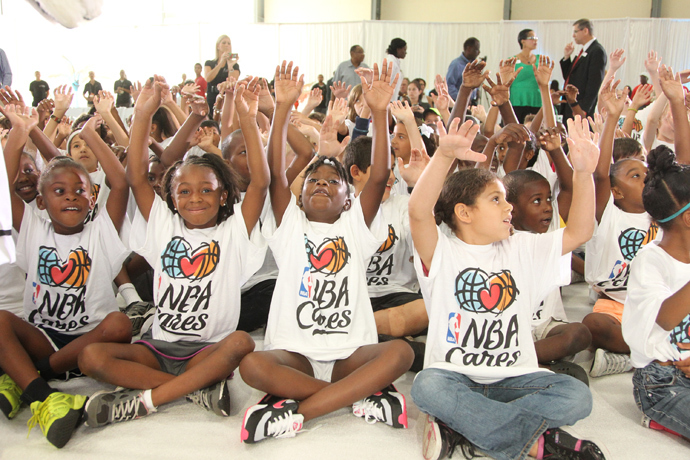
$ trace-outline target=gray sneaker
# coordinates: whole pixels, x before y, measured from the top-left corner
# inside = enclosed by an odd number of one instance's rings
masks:
[[[615,353],[602,349],[597,349],[594,358],[591,369],[589,373],[591,377],[597,377],[628,372],[632,370],[632,366],[629,355]]]
[[[149,317],[153,315],[156,309],[154,304],[148,302],[142,301],[140,302],[134,302],[127,306],[123,311],[130,319],[132,323],[132,335],[135,336],[139,334],[143,325]]]
[[[226,381],[225,379],[215,384],[210,386],[196,391],[186,396],[187,400],[210,411],[211,411],[220,416],[224,416],[226,417],[230,415],[230,396]]]
[[[149,414],[149,412],[143,400],[143,390],[136,390],[124,389],[119,387],[114,391],[101,391],[96,393],[89,398],[85,407],[85,422],[88,427],[100,427],[112,423],[140,418]]]

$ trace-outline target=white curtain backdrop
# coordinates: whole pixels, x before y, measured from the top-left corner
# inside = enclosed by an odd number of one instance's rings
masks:
[[[320,72],[328,79],[338,64],[349,58],[349,48],[354,44],[362,44],[366,53],[365,63],[381,62],[391,38],[400,37],[408,42],[408,57],[401,62],[404,76],[426,78],[428,90],[433,87],[433,79],[437,72],[445,76],[449,63],[461,53],[464,40],[472,35],[481,40],[481,56],[487,56],[489,67],[495,73],[499,60],[516,54],[519,50],[517,35],[522,28],[533,28],[539,38],[538,52],[560,60],[566,42],[571,41],[572,21],[508,21],[481,23],[421,23],[378,21],[310,24],[240,24],[226,25],[227,21],[182,23],[161,25],[124,24],[111,26],[97,20],[71,31],[42,21],[40,27],[27,28],[23,21],[0,15],[0,47],[7,52],[14,74],[14,86],[27,93],[35,70],[40,70],[52,88],[61,83],[78,82],[82,91],[89,70],[94,70],[105,89],[111,89],[120,69],[125,69],[130,80],[143,80],[154,73],[163,74],[172,85],[180,82],[182,73],[193,78],[193,63],[213,59],[216,37],[227,33],[233,41],[233,51],[239,54],[242,73],[264,76],[271,80],[276,64],[283,59],[294,60],[305,74],[306,82],[313,82]],[[609,53],[618,47],[626,49],[627,61],[619,73],[624,84],[637,85],[649,49],[657,50],[665,62],[678,70],[690,68],[690,21],[669,19],[614,19],[594,21],[595,35]],[[557,64],[553,77],[563,80]],[[76,99],[74,105],[84,106],[84,99]]]

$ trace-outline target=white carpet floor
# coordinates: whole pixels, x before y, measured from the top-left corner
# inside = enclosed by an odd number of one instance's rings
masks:
[[[410,371],[395,383],[408,400],[409,430],[396,429],[380,424],[371,425],[351,414],[351,409],[344,409],[306,424],[306,431],[291,439],[270,439],[255,445],[247,445],[240,442],[240,430],[244,411],[264,395],[248,387],[237,373],[230,383],[232,406],[231,417],[221,418],[183,400],[160,408],[158,412],[142,419],[113,425],[98,429],[79,427],[65,447],[59,450],[48,443],[37,426],[28,437],[26,424],[31,412],[25,407],[12,421],[0,416],[0,458],[14,460],[47,459],[178,459],[187,458],[235,460],[254,458],[267,459],[421,459],[421,430],[423,425],[420,413],[409,396],[414,375]],[[603,447],[608,459],[630,460],[645,459],[690,459],[690,443],[672,435],[645,428],[640,425],[641,415],[633,401],[631,377],[629,373],[590,380],[594,406],[592,414],[571,428],[575,434],[593,440]],[[564,288],[563,297],[571,321],[579,320],[591,309],[587,297],[587,288],[584,283]],[[89,395],[101,389],[111,388],[86,377],[54,385],[62,391]],[[575,359],[587,368],[591,356],[580,354]],[[254,334],[259,349],[262,343],[260,334]],[[463,458],[458,452],[452,458]]]

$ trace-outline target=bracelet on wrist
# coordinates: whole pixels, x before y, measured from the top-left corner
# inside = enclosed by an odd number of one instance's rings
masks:
[[[579,102],[575,101],[574,103],[569,103],[569,106],[575,108],[573,107],[579,106]]]
[[[55,120],[58,124],[61,120],[62,119],[58,117],[53,114],[51,114],[49,118]]]
[[[633,107],[629,108],[626,110],[631,111],[632,111],[636,113],[638,112],[638,109],[632,108]]]

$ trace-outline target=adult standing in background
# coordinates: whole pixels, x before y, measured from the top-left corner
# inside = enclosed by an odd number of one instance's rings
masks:
[[[238,55],[232,52],[232,47],[230,38],[226,35],[222,35],[217,39],[215,51],[215,59],[206,61],[204,67],[204,75],[207,82],[207,101],[209,108],[209,117],[213,118],[213,110],[218,92],[217,85],[227,80],[228,76],[232,76],[237,80],[240,74],[240,68],[238,64]]]
[[[399,76],[390,102],[392,102],[398,99],[398,96],[402,82],[403,76],[400,66],[400,60],[405,58],[407,53],[407,43],[402,38],[394,38],[386,50],[387,54],[386,58],[388,61],[393,63],[392,72],[390,77],[392,83],[397,73]]]
[[[195,63],[194,68],[195,74],[195,78],[194,82],[199,88],[196,94],[206,98],[207,90],[207,83],[205,79],[201,74],[203,69],[201,63]]]
[[[462,83],[462,74],[467,64],[474,61],[480,55],[480,41],[474,37],[470,37],[463,43],[463,51],[460,56],[452,61],[449,66],[446,77],[449,95],[453,100],[457,99],[458,92]],[[478,92],[476,88],[471,92],[470,105],[476,105],[478,98]]]
[[[93,107],[93,97],[99,93],[97,92],[103,89],[100,83],[95,80],[95,73],[91,70],[88,75],[90,80],[86,84],[84,88],[83,95],[87,101],[89,107]]]
[[[523,123],[526,115],[531,114],[536,114],[539,110],[541,106],[541,94],[534,73],[532,66],[538,67],[539,59],[539,55],[533,54],[538,42],[538,38],[533,30],[529,29],[524,29],[518,33],[518,40],[521,50],[516,56],[515,70],[522,69],[515,79],[510,89],[510,100],[519,123]]]
[[[582,45],[582,48],[576,58],[570,59],[575,47],[572,42],[565,45],[564,56],[560,62],[562,73],[565,79],[564,89],[570,83],[579,89],[578,100],[574,103],[565,105],[563,115],[565,120],[573,117],[572,107],[578,106],[589,116],[593,115],[598,99],[598,92],[604,77],[607,60],[606,51],[593,35],[593,29],[590,19],[580,19],[573,24],[573,39],[576,45]]]
[[[35,80],[31,82],[29,89],[33,97],[32,106],[37,107],[39,102],[46,98],[49,94],[49,87],[48,83],[42,80],[40,72],[36,70],[35,75]]]
[[[360,68],[360,67],[368,69],[369,68],[364,62],[365,54],[363,48],[359,45],[355,45],[350,48],[350,59],[339,64],[334,74],[333,82],[343,82],[347,86],[353,87],[361,83],[360,76],[356,73],[356,69]]]
[[[328,97],[328,88],[324,81],[324,76],[320,73],[317,78],[318,81],[311,88],[312,90],[317,88],[322,91],[322,100],[320,104],[313,110],[320,113],[325,114],[327,113],[328,103],[330,101],[330,97]]]
[[[126,77],[125,71],[121,69],[120,74],[120,79],[114,83],[114,90],[117,95],[116,102],[116,107],[132,107],[132,99],[131,94],[132,84]]]
[[[2,87],[7,86],[12,86],[12,74],[8,59],[4,51],[5,50],[0,49],[0,83]]]

